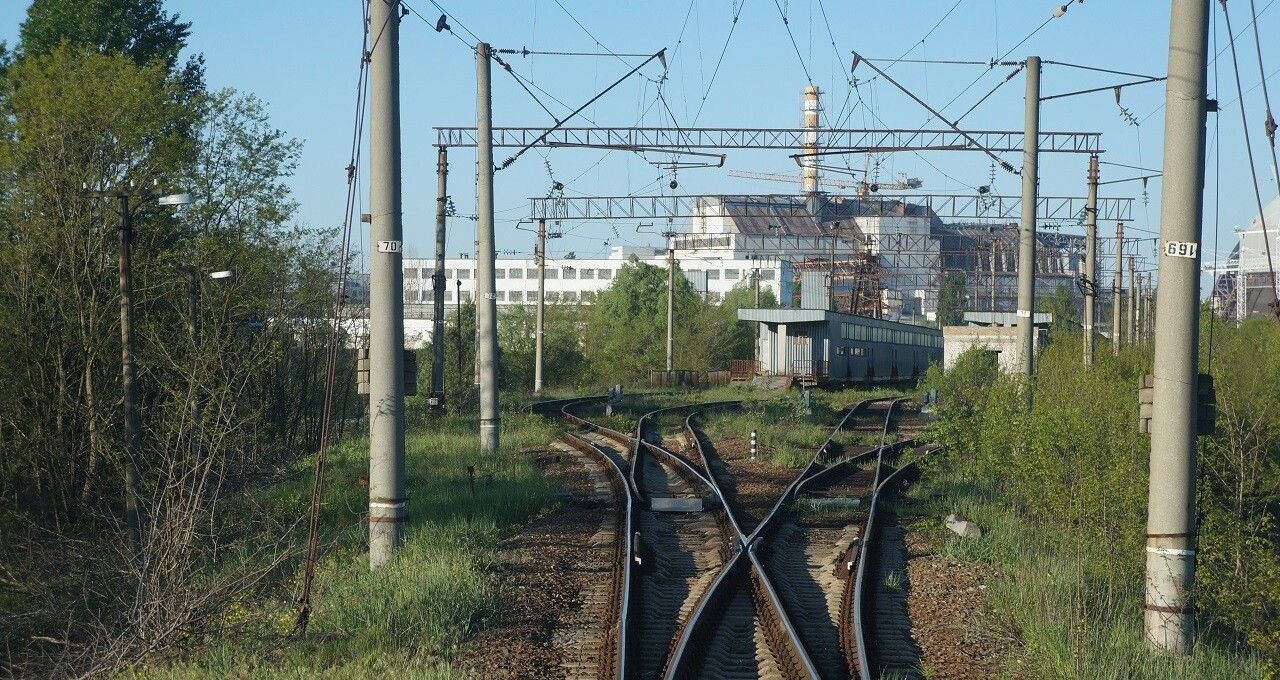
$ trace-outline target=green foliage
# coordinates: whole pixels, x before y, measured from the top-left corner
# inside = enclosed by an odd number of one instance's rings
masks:
[[[575,305],[556,304],[544,306],[544,330],[543,381],[545,387],[581,385],[584,379],[581,369],[585,361],[580,339],[582,308]],[[502,388],[519,392],[529,392],[533,388],[535,372],[536,310],[531,305],[504,310],[499,319],[498,337],[502,360],[499,378]]]
[[[1200,524],[1197,561],[1200,608],[1211,620],[1239,633],[1246,642],[1267,657],[1271,674],[1280,674],[1280,630],[1275,623],[1280,617],[1280,327],[1270,318],[1248,318],[1239,329],[1209,317],[1202,332],[1202,362],[1212,366],[1217,397],[1218,434],[1205,440],[1198,463]]]
[[[667,270],[640,261],[634,257],[618,272],[609,288],[598,295],[584,316],[583,349],[594,384],[640,381],[645,378],[649,370],[660,370],[665,367]],[[715,305],[702,300],[676,266],[674,299],[674,369],[717,370],[726,368],[730,358],[746,358],[752,355],[751,325],[736,321],[737,308],[754,298],[750,289],[740,286],[729,294],[725,304]],[[762,292],[762,305],[773,297]]]
[[[1001,576],[987,587],[989,609],[978,613],[977,624],[1018,642],[1018,646],[1004,662],[1004,677],[1051,678],[1099,678],[1115,680],[1215,679],[1256,678],[1265,674],[1257,658],[1206,634],[1188,660],[1151,654],[1143,644],[1141,579],[1129,575],[1091,570],[1088,564],[1102,552],[1099,540],[1088,531],[1031,521],[1008,492],[995,490],[990,480],[976,475],[963,459],[932,461],[906,503],[905,513],[927,515],[913,528],[930,536],[939,554],[956,561],[985,563],[995,566]],[[983,527],[982,539],[962,539],[943,528],[938,518],[956,511]]]
[[[1151,370],[1146,348],[1126,347],[1118,358],[1100,351],[1092,370],[1081,366],[1081,336],[1060,327],[1038,363],[1038,373],[1031,384],[997,373],[991,356],[975,350],[963,355],[947,373],[932,369],[925,386],[939,389],[940,402],[931,433],[951,449],[949,469],[967,484],[990,491],[1023,532],[1038,543],[1032,555],[1010,556],[997,562],[1018,566],[1007,615],[1027,641],[1029,652],[1045,675],[1070,674],[1071,666],[1098,653],[1123,670],[1102,675],[1120,678],[1141,663],[1138,623],[1144,556],[1149,438],[1137,431],[1137,378]],[[1204,628],[1233,636],[1261,655],[1268,673],[1280,672],[1280,638],[1273,623],[1280,614],[1280,352],[1280,328],[1271,320],[1253,319],[1239,329],[1206,319],[1202,340],[1203,366],[1212,361],[1219,408],[1218,434],[1201,438],[1198,492],[1197,596]],[[1082,621],[1053,621],[1063,611],[1078,611]],[[1209,639],[1208,658],[1218,653]]]
[[[368,495],[362,483],[368,471],[367,440],[348,440],[331,451],[326,473],[328,489],[322,519],[324,552],[317,578],[312,617],[307,636],[280,643],[293,624],[294,573],[266,586],[262,595],[228,615],[235,617],[237,636],[206,639],[191,655],[139,670],[138,677],[170,678],[257,677],[383,677],[384,672],[413,677],[451,677],[447,662],[457,653],[466,636],[490,620],[500,606],[486,573],[492,564],[501,539],[512,526],[535,516],[550,500],[552,481],[538,474],[516,450],[547,443],[557,435],[554,422],[528,414],[521,403],[502,413],[502,450],[494,456],[478,450],[476,415],[454,413],[412,425],[406,442],[406,483],[410,490],[406,541],[393,562],[375,574],[369,571],[365,543],[368,527],[362,518]],[[259,501],[279,516],[295,517],[304,511],[309,492],[309,460],[302,460],[283,482],[260,492]],[[474,493],[467,467],[475,468]]]
[[[261,102],[229,91],[208,94],[171,70],[187,28],[159,12],[159,3],[36,1],[17,56],[0,77],[0,367],[0,436],[7,444],[0,462],[0,523],[7,527],[0,569],[23,584],[20,598],[0,593],[9,616],[0,617],[0,633],[18,675],[47,675],[52,658],[39,636],[66,638],[64,674],[93,674],[184,642],[254,579],[242,577],[262,565],[261,544],[283,538],[279,525],[229,522],[221,504],[246,485],[316,446],[333,263],[325,232],[292,227],[296,206],[284,182],[297,163],[299,144],[271,126]],[[143,437],[137,488],[147,530],[137,556],[119,549],[124,490],[120,388],[117,251],[119,200],[86,196],[84,186],[130,188],[133,232],[134,320]],[[179,210],[158,206],[143,193],[151,189],[191,192],[195,203]],[[208,281],[203,271],[234,269],[234,281]],[[345,356],[338,376],[351,376]]]
[[[665,329],[667,286],[667,271],[640,261],[633,257],[616,275],[610,287],[598,295],[588,313],[584,335],[586,356],[593,372],[606,381],[628,381],[640,379],[650,368],[661,368],[665,361]],[[698,298],[688,281],[677,272],[675,276],[674,307],[677,329],[689,324],[698,311]]]
[[[1061,285],[1048,292],[1037,294],[1036,312],[1047,312],[1052,315],[1052,333],[1058,333],[1080,326],[1082,300],[1078,298],[1070,286]]]
[[[102,54],[118,54],[127,56],[140,67],[157,62],[167,71],[173,70],[190,34],[190,23],[180,21],[178,15],[164,13],[162,0],[33,0],[20,29],[19,53],[22,57],[51,53],[64,42],[90,48]],[[185,77],[199,77],[203,71],[201,57],[195,57],[187,63]]]
[[[937,306],[938,322],[940,326],[958,325],[963,323],[964,315],[967,306],[966,295],[966,279],[963,273],[956,272],[946,275],[940,287]]]

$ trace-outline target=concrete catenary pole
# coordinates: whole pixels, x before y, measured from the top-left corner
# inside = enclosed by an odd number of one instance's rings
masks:
[[[1116,249],[1114,261],[1115,267],[1112,290],[1112,352],[1114,356],[1119,356],[1122,340],[1121,316],[1123,302],[1122,298],[1123,284],[1123,261],[1124,227],[1123,222],[1118,222],[1116,230]]]
[[[1193,643],[1193,618],[1189,594],[1194,589],[1195,551],[1195,507],[1200,258],[1199,247],[1202,224],[1205,163],[1206,78],[1209,0],[1172,0],[1166,91],[1165,135],[1160,223],[1158,294],[1153,365],[1154,389],[1146,544],[1145,630],[1147,643],[1152,649],[1180,654],[1189,653]]]
[[[666,370],[669,375],[673,370],[673,351],[674,347],[673,334],[674,312],[674,249],[669,242],[667,252],[668,278],[666,345]]]
[[[1090,154],[1087,176],[1087,192],[1085,213],[1086,247],[1083,278],[1084,300],[1083,341],[1083,361],[1086,366],[1092,366],[1094,362],[1094,326],[1096,319],[1097,253],[1097,201],[1099,174],[1099,158],[1097,154]]]
[[[1128,302],[1126,321],[1128,344],[1137,344],[1137,308],[1139,279],[1135,273],[1136,267],[1136,258],[1130,254],[1128,258],[1129,277]]]
[[[495,453],[499,447],[499,399],[497,386],[496,287],[495,270],[496,252],[494,225],[492,121],[490,71],[490,45],[482,42],[476,45],[477,89],[477,220],[476,291],[478,344],[477,352],[480,410],[480,444],[483,452]]]
[[[1038,150],[1041,60],[1036,56],[1028,56],[1026,63],[1026,82],[1024,138],[1024,154],[1022,170],[1022,193],[1019,240],[1017,311],[1019,359],[1019,372],[1028,377],[1033,374],[1035,348],[1034,343],[1035,333],[1034,318],[1037,190],[1038,178]]]
[[[370,415],[369,524],[371,569],[387,564],[402,541],[406,517],[404,415],[403,298],[399,76],[398,40],[400,19],[400,2],[369,1],[371,28],[377,36],[370,59],[370,184],[371,240],[375,246],[371,252],[369,316],[370,320],[369,381]]]
[[[538,220],[536,256],[538,274],[536,312],[535,347],[535,377],[534,392],[538,395],[542,395],[543,385],[544,318],[545,308],[545,268],[546,252],[545,248],[546,226],[544,218]]]
[[[444,270],[446,255],[446,225],[448,197],[447,192],[447,147],[442,146],[438,148],[437,171],[436,240],[435,263],[433,278],[433,317],[432,370],[431,374],[432,396],[438,409],[444,405],[445,335],[445,302],[444,297],[446,282]]]

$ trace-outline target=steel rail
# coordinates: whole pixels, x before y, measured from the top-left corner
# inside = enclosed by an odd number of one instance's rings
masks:
[[[694,654],[689,653],[695,646],[701,648],[704,640],[712,631],[709,612],[721,610],[720,605],[728,600],[736,590],[736,579],[743,563],[742,556],[746,553],[751,572],[767,597],[769,609],[775,616],[790,652],[789,665],[815,679],[820,677],[793,625],[782,606],[776,590],[753,552],[747,537],[717,480],[698,434],[692,423],[693,419],[703,413],[703,409],[690,413],[685,420],[686,435],[697,452],[709,484],[722,504],[726,515],[735,531],[739,542],[738,550],[718,575],[684,623],[665,676],[666,680],[689,677],[693,675]]]
[[[690,480],[695,480],[707,487],[724,512],[726,517],[730,517],[726,500],[709,478],[682,457],[660,445],[644,440],[645,426],[662,414],[690,409],[701,410],[739,406],[739,400],[718,402],[683,404],[657,409],[644,414],[638,420],[633,440],[633,450],[629,474],[632,489],[637,499],[643,503],[646,497],[641,489],[637,471],[642,467],[640,455],[646,450],[656,458],[664,460],[680,474]],[[707,607],[709,602],[713,602],[725,583],[734,574],[742,552],[741,534],[733,522],[737,534],[732,542],[732,554],[695,605],[695,612]],[[689,622],[693,620],[692,615],[677,624],[677,632],[672,642],[674,647],[668,650],[664,661],[663,678],[682,677],[673,674],[680,663],[679,652],[689,632]]]
[[[741,403],[737,401],[722,401],[718,402],[683,404],[657,409],[644,414],[637,420],[636,432],[633,439],[632,462],[629,476],[633,491],[639,499],[643,500],[644,496],[641,492],[636,477],[640,452],[642,445],[653,453],[668,460],[678,468],[700,480],[704,484],[710,485],[706,477],[681,457],[661,446],[645,441],[643,437],[645,424],[660,414],[688,409],[701,409],[733,406]],[[713,486],[712,491],[717,492]],[[723,498],[717,498],[722,502]]]
[[[635,558],[631,536],[635,525],[635,510],[626,475],[614,459],[598,445],[572,433],[565,433],[566,440],[576,449],[594,456],[610,474],[610,481],[615,493],[626,500],[619,509],[620,530],[614,552],[621,564],[621,575],[615,575],[612,600],[618,604],[611,658],[613,673],[604,677],[612,677],[616,680],[625,680],[628,676],[628,645],[630,614],[631,588]],[[567,403],[562,409],[569,408]]]
[[[561,416],[572,424],[602,436],[620,445],[625,450],[630,449],[633,444],[632,437],[627,434],[589,421],[581,417],[569,412],[569,408],[581,405],[597,404],[603,401],[608,397],[594,396],[582,398],[559,400],[555,400],[554,403],[562,403],[561,410]],[[540,404],[534,404],[535,408]]]
[[[860,680],[871,680],[872,676],[870,659],[867,654],[866,637],[863,625],[863,612],[866,593],[865,586],[866,563],[871,547],[875,542],[873,535],[875,528],[874,522],[881,491],[888,483],[896,478],[913,465],[907,465],[897,469],[887,479],[881,480],[884,452],[888,431],[888,424],[893,408],[901,399],[892,402],[887,417],[877,458],[873,484],[873,492],[868,505],[868,513],[861,535],[852,598],[850,602],[849,620],[852,625],[856,649],[858,672]]]
[[[688,618],[666,675],[667,680],[686,677],[692,673],[695,653],[691,651],[697,642],[710,633],[710,613],[716,603],[727,601],[731,594],[731,571],[736,569],[743,552],[747,555],[754,576],[768,600],[768,606],[779,623],[791,653],[789,661],[794,670],[816,679],[821,677],[763,565],[756,556],[756,551],[764,542],[763,536],[772,526],[781,509],[792,502],[801,487],[810,480],[847,463],[858,461],[883,450],[883,435],[887,429],[893,406],[899,399],[892,400],[882,431],[882,447],[844,458],[833,465],[814,471],[820,466],[834,439],[854,415],[863,412],[868,405],[885,399],[862,400],[848,409],[806,467],[796,477],[749,536],[743,532],[732,508],[720,487],[693,423],[701,411],[690,413],[685,420],[687,435],[699,454],[709,483],[724,505],[726,514],[737,530],[744,547],[724,569]]]

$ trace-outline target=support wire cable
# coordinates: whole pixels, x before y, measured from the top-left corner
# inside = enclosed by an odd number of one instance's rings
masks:
[[[1273,262],[1264,206],[1261,195],[1251,144],[1247,117],[1243,100],[1243,93],[1235,44],[1235,37],[1232,33],[1229,13],[1227,7],[1227,0],[1220,0],[1227,32],[1230,40],[1230,48],[1237,92],[1240,102],[1240,112],[1247,156],[1264,244],[1268,269],[1275,300],[1272,311],[1280,317],[1280,285],[1276,282],[1275,268]],[[1242,260],[1244,254],[1242,249],[1240,255]]]
[[[342,328],[342,312],[345,302],[354,218],[354,208],[359,195],[358,170],[367,100],[369,53],[368,11],[366,5],[363,11],[363,34],[357,85],[350,159],[346,168],[347,190],[334,305],[327,351],[320,439],[315,461],[311,496],[309,509],[307,549],[305,558],[302,589],[297,602],[298,609],[294,627],[289,635],[305,635],[311,611],[311,599],[318,556],[320,507],[324,489],[324,469],[330,442],[333,417],[333,400]]]
[[[543,142],[550,134],[583,111],[653,60],[660,59],[665,52],[664,48],[633,68],[628,72],[576,109],[563,119],[557,121],[555,125],[547,129],[536,139],[520,148],[495,169],[500,170],[506,169],[531,148]]]
[[[1001,158],[992,151],[978,142],[972,135],[962,130],[954,123],[943,117],[941,113],[933,108],[904,86],[899,83],[871,62],[866,62],[871,69],[927,110],[935,117],[945,123],[971,143],[976,148],[981,150],[1007,171],[1013,174],[1021,173],[1009,163]],[[854,51],[855,58],[859,58],[858,52]],[[1031,140],[1031,143],[1038,143],[1038,140]]]
[[[1268,140],[1268,144],[1272,162],[1272,170],[1275,181],[1280,182],[1280,166],[1277,162],[1277,154],[1275,146],[1275,134],[1277,127],[1272,114],[1267,83],[1267,76],[1265,72],[1261,50],[1261,43],[1257,23],[1257,13],[1254,0],[1250,0],[1250,6],[1258,66],[1266,111],[1266,118],[1264,122],[1264,127]],[[1276,281],[1276,272],[1270,261],[1270,244],[1268,240],[1267,247],[1269,268],[1271,268],[1270,277],[1273,284],[1273,290],[1276,294],[1272,304],[1274,314],[1280,320],[1280,285]],[[1264,219],[1264,240],[1266,238]]]

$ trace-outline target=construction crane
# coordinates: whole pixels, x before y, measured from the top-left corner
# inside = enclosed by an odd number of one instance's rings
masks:
[[[906,190],[917,189],[923,186],[922,180],[918,178],[910,178],[902,175],[898,181],[890,182],[876,182],[837,180],[823,177],[820,181],[826,185],[841,188],[849,188],[856,189],[859,195],[866,195],[883,190]],[[758,172],[729,170],[727,174],[732,177],[793,183],[801,183],[801,179],[790,175]]]

